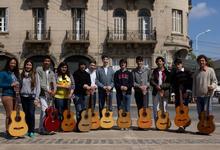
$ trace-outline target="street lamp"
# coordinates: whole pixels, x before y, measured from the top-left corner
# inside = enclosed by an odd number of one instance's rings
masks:
[[[196,44],[196,48],[195,48],[197,52],[198,50],[198,38],[202,35],[207,33],[211,31],[212,30],[208,29],[206,31],[198,33],[196,36],[195,40]]]

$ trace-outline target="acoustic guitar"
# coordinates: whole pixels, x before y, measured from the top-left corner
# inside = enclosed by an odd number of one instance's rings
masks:
[[[180,105],[176,107],[176,115],[174,121],[175,125],[178,127],[186,127],[190,125],[191,124],[191,120],[189,116],[189,109],[187,105],[186,107],[183,103],[182,89],[180,86],[179,91],[179,95]]]
[[[61,125],[62,130],[66,132],[69,132],[74,130],[76,126],[76,122],[74,118],[74,111],[73,113],[70,109],[70,104],[71,100],[68,99],[68,105],[67,105],[68,107],[65,111],[64,109],[63,115],[63,119]]]
[[[113,117],[113,113],[114,112],[110,111],[109,106],[110,108],[109,104],[110,105],[109,97],[110,91],[106,90],[106,109],[105,107],[102,111],[102,117],[100,121],[100,126],[105,129],[109,129],[113,127],[114,123]]]
[[[86,95],[87,101],[86,99],[87,104],[86,109],[81,112],[81,118],[78,124],[78,127],[79,131],[83,132],[87,132],[90,131],[91,127],[91,118],[92,116],[91,109],[89,109],[89,104],[91,100],[91,97],[88,90],[87,91],[87,97]]]
[[[16,91],[16,110],[13,110],[10,115],[11,123],[10,122],[8,131],[11,136],[20,137],[24,136],[28,131],[28,127],[25,121],[25,114],[24,112],[20,110],[20,95],[18,91]]]
[[[126,112],[125,109],[125,96],[126,92],[124,90],[122,93],[122,100],[123,102],[121,110],[120,108],[118,113],[119,115],[117,120],[117,124],[119,128],[130,128],[131,124],[131,121],[130,112]]]
[[[90,95],[92,100],[91,101],[91,111],[92,115],[91,120],[91,129],[95,130],[99,128],[100,126],[100,122],[99,115],[97,111],[95,111],[93,97],[94,93],[93,89],[90,94],[92,95]]]
[[[159,100],[162,105],[160,109],[157,113],[156,128],[160,130],[168,130],[166,129],[170,128],[171,124],[171,122],[169,118],[169,113],[167,112],[165,112],[164,107],[164,92],[162,89],[159,93]]]
[[[50,132],[52,131],[56,131],[60,128],[60,124],[61,124],[59,119],[58,116],[58,110],[54,107],[54,103],[53,96],[52,97],[49,93],[45,92],[46,98],[51,102],[53,103],[45,110],[45,114],[46,113],[44,120],[44,126],[46,130]],[[54,90],[54,86],[52,81],[50,84],[50,87],[52,91]]]
[[[198,131],[203,134],[208,134],[206,135],[213,133],[215,131],[214,116],[209,114],[209,109],[210,97],[210,95],[207,103],[209,103],[205,106],[207,106],[205,111],[202,111],[199,116],[199,121],[197,125]]]
[[[147,91],[142,93],[144,94],[143,95],[144,105],[139,111],[139,116],[137,122],[139,128],[146,129],[151,128],[152,124],[152,111],[150,107],[149,109],[149,102],[147,97],[148,95],[147,96]]]

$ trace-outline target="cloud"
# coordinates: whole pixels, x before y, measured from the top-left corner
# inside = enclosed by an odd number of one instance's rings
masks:
[[[193,7],[190,13],[190,18],[198,18],[198,19],[213,15],[217,13],[217,12],[214,8],[208,7],[207,3],[203,2],[202,2],[200,3],[199,3],[195,6]]]

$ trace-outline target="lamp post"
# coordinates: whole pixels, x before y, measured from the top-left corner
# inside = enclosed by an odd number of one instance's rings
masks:
[[[212,30],[208,29],[206,31],[198,33],[196,36],[195,40],[196,46],[195,44],[196,48],[195,46],[196,51],[198,51],[198,38],[202,35],[207,33],[211,31]]]

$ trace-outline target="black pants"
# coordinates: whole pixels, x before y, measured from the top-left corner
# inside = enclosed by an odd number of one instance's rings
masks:
[[[25,114],[25,119],[28,126],[28,132],[34,132],[35,126],[35,111],[34,98],[30,97],[21,97],[21,99],[23,110]]]

